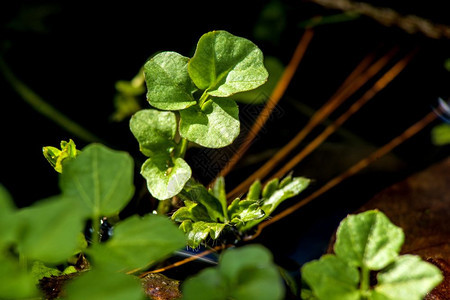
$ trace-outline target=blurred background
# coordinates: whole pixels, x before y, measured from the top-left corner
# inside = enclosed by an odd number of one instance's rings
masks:
[[[108,3],[80,1],[17,1],[0,4],[0,54],[2,69],[0,76],[1,116],[1,183],[8,189],[19,206],[26,206],[38,200],[58,193],[58,177],[42,155],[42,147],[72,138],[80,149],[92,141],[101,142],[115,149],[127,151],[135,158],[137,191],[144,184],[138,170],[145,157],[138,152],[138,145],[128,128],[129,115],[137,109],[149,107],[143,94],[127,94],[118,82],[133,80],[149,57],[160,51],[174,51],[191,58],[199,37],[208,31],[221,29],[252,40],[274,64],[272,77],[278,77],[289,61],[306,27],[313,27],[314,36],[296,73],[274,113],[246,155],[225,180],[231,189],[255,170],[293,137],[307,122],[310,116],[325,103],[360,61],[371,52],[381,55],[396,46],[398,60],[415,48],[418,52],[406,69],[295,169],[294,175],[313,178],[312,188],[318,187],[405,130],[437,106],[439,96],[446,101],[450,95],[450,64],[450,22],[444,1],[365,1],[363,5],[345,1],[272,1],[245,3],[241,1],[211,2],[206,5],[189,2],[175,3],[167,1],[123,2]],[[346,214],[355,210],[384,188],[447,157],[450,152],[449,146],[432,143],[432,129],[444,122],[437,119],[433,124],[358,175],[351,178],[291,217],[268,228],[262,240],[274,253],[299,264],[321,255],[338,223]],[[237,145],[222,151],[191,149],[186,156],[196,178],[206,184],[212,180]],[[29,90],[94,136],[87,138],[76,136],[36,110],[20,93]],[[257,104],[239,103],[244,134],[263,107],[264,99],[257,97]],[[141,214],[150,209],[150,204],[135,205]],[[331,121],[346,109],[348,105],[329,116]],[[313,138],[309,136],[299,149]],[[281,209],[294,203],[289,201]],[[319,126],[315,134],[325,127]]]

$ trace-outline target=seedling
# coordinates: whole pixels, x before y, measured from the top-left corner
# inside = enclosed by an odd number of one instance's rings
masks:
[[[329,300],[338,299],[342,300],[379,299],[406,300],[423,299],[426,293],[432,290],[443,278],[438,268],[431,264],[423,261],[416,255],[399,255],[400,249],[404,241],[403,230],[391,223],[387,217],[380,211],[372,210],[356,215],[351,215],[342,221],[337,231],[334,248],[335,254],[324,255],[321,259],[307,263],[302,267],[302,277],[312,290],[305,289],[302,294],[305,299],[325,299]],[[371,274],[376,274],[376,283],[370,282]]]

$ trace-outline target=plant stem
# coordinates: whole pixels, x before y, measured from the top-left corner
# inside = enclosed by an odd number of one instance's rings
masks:
[[[369,295],[370,281],[369,274],[370,276],[370,271],[366,266],[362,266],[361,269],[361,281],[360,286],[361,296],[366,300]]]
[[[204,104],[208,99],[209,98],[209,94],[205,91],[207,90],[205,90],[199,100],[199,104],[200,108],[202,108]]]
[[[188,144],[188,140],[184,138],[181,139],[176,152],[175,155],[177,157],[184,158],[187,148]]]

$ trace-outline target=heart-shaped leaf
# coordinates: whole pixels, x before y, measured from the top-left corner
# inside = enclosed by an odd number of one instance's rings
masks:
[[[185,138],[202,146],[210,148],[220,148],[231,144],[239,134],[240,130],[239,113],[237,104],[233,100],[225,99],[214,99],[205,102],[202,108],[196,105],[184,110],[180,111],[181,120],[180,123],[180,135]]]
[[[194,299],[214,299],[218,300],[233,299],[247,299],[274,300],[283,299],[284,292],[284,288],[281,277],[275,265],[272,260],[272,255],[268,250],[259,245],[251,245],[233,249],[226,250],[219,260],[219,266],[206,269],[201,272],[197,275],[188,279],[182,286],[183,298],[187,300]]]
[[[64,262],[75,253],[79,246],[79,233],[82,232],[88,215],[79,202],[73,199],[58,196],[49,199],[43,200],[30,207],[20,210],[17,216],[23,226],[23,233],[19,240],[18,247],[19,252],[28,258],[38,260],[49,263],[59,263]]]
[[[130,127],[131,131],[139,143],[140,149],[141,152],[148,157],[156,153],[163,151],[170,153],[176,145],[174,141],[177,126],[175,113],[170,112],[166,112],[150,109],[144,109],[146,110],[141,110],[134,114],[130,121]]]
[[[160,200],[168,199],[180,193],[184,186],[191,176],[191,169],[187,163],[181,158],[174,158],[164,153],[162,154],[157,154],[151,157],[142,165],[141,172],[142,176],[146,179],[148,188],[152,196]]]
[[[318,299],[337,300],[358,300],[362,298],[358,286],[360,276],[357,268],[349,265],[344,261],[333,255],[325,255],[321,257],[321,259],[306,263],[302,268],[302,277],[308,284],[311,288],[313,292]]]
[[[438,285],[443,278],[439,269],[432,264],[422,261],[419,256],[409,255],[402,255],[394,263],[377,275],[377,284],[373,292],[372,297],[374,300],[378,299],[391,300],[418,300],[423,299],[424,296],[436,286]]]
[[[197,103],[192,94],[197,90],[189,75],[187,69],[189,59],[175,52],[163,52],[156,55],[145,64],[144,69],[145,80],[147,85],[147,98],[150,104],[157,108],[165,110],[181,110]]]
[[[199,89],[206,90],[209,95],[217,97],[227,97],[236,93],[254,89],[266,82],[268,75],[263,63],[263,55],[260,49],[252,42],[244,38],[235,36],[225,31],[212,31],[202,36],[199,41],[194,55],[189,62],[188,68],[189,74],[195,84]]]
[[[133,216],[119,223],[114,229],[114,236],[106,242],[95,246],[89,252],[93,258],[94,264],[101,267],[105,267],[114,265],[117,270],[122,269],[128,270],[145,267],[153,264],[157,261],[166,257],[175,251],[181,249],[185,244],[185,239],[183,234],[168,218],[161,216],[147,215],[142,218],[138,216]]]
[[[143,299],[144,295],[139,278],[121,273],[103,269],[92,269],[67,283],[65,287],[66,294],[65,299],[72,300],[83,299],[87,300],[102,299],[118,300],[127,299]]]
[[[92,217],[117,215],[129,201],[134,193],[133,176],[133,160],[128,153],[112,150],[100,144],[91,144],[84,148],[81,154],[75,159],[70,161],[64,165],[64,171],[61,175],[60,180],[60,186],[63,194],[79,201],[90,214]]]
[[[398,255],[401,247],[404,241],[404,234],[402,229],[392,224],[388,218],[381,212],[374,210],[355,215],[351,215],[342,221],[337,231],[337,238],[334,246],[335,254],[348,263],[357,267],[365,267],[371,270],[379,270],[385,267],[392,262]]]

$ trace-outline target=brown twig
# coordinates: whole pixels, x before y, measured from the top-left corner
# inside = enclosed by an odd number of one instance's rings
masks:
[[[325,130],[320,134],[304,148],[294,157],[269,179],[283,176],[297,165],[301,161],[321,144],[339,127],[380,91],[384,88],[405,68],[416,52],[415,50],[397,63],[387,72],[360,98],[345,112],[334,122],[325,128]]]
[[[231,199],[245,192],[252,183],[257,179],[262,179],[270,173],[276,165],[286,157],[289,153],[295,149],[312,130],[332,113],[339,106],[352,95],[384,67],[399,49],[394,48],[368,68],[373,59],[372,55],[366,56],[348,77],[334,95],[313,115],[309,121],[296,136],[260,168],[230,192],[227,194],[227,198]],[[367,71],[363,72],[366,67]]]
[[[333,9],[337,9],[348,12],[355,13],[367,16],[386,26],[397,26],[409,33],[415,33],[419,32],[430,38],[438,39],[441,38],[450,38],[450,26],[442,24],[435,24],[429,20],[413,15],[402,15],[390,8],[382,7],[375,7],[367,3],[361,2],[357,2],[346,0],[309,0],[325,7]]]
[[[248,149],[259,132],[266,122],[275,107],[285,92],[307,49],[313,36],[313,29],[307,29],[300,40],[294,53],[289,63],[285,69],[282,76],[276,86],[263,110],[260,114],[243,142],[226,165],[219,173],[217,177],[223,176],[223,177],[227,175]]]
[[[291,214],[300,208],[304,206],[331,189],[346,179],[354,175],[366,167],[373,162],[377,160],[391,151],[402,143],[410,138],[419,132],[438,117],[434,112],[430,112],[425,117],[414,124],[401,134],[377,150],[367,157],[361,160],[343,173],[332,179],[316,191],[294,205],[288,208],[272,218],[259,224],[256,233],[243,240],[246,241],[252,240],[259,236],[263,229],[268,226]]]
[[[146,272],[143,273],[138,276],[142,278],[149,274],[154,273],[161,273],[173,268],[178,267],[187,263],[194,261],[198,259],[214,252],[218,252],[218,251],[226,249],[233,246],[234,245],[228,244],[224,245],[222,245],[214,247],[213,249],[209,249],[204,251],[200,253],[189,257],[180,261],[178,261],[172,264],[162,268]]]

